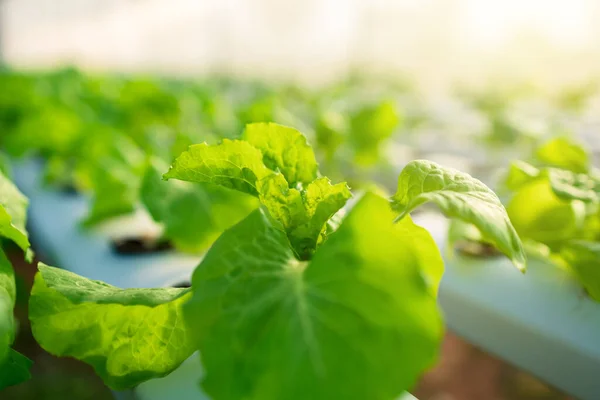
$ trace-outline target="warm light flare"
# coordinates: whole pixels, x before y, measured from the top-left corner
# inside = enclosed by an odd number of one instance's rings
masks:
[[[464,0],[462,16],[466,35],[476,44],[482,46],[496,46],[504,44],[522,33],[535,35],[561,47],[584,45],[592,34],[593,7],[591,2],[587,0],[508,0],[501,1],[491,0]]]

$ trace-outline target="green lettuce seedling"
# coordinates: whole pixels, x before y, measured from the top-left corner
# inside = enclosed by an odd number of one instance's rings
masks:
[[[400,175],[397,193],[389,200],[372,193],[367,194],[353,207],[335,232],[326,234],[326,218],[315,219],[309,235],[299,235],[293,220],[305,221],[310,212],[311,187],[325,178],[318,178],[314,156],[297,131],[273,124],[250,124],[241,141],[228,141],[216,146],[196,145],[179,157],[165,177],[220,184],[257,196],[264,207],[220,237],[193,275],[193,298],[183,307],[208,373],[202,385],[216,399],[256,398],[391,398],[409,387],[435,356],[430,351],[439,339],[439,319],[431,301],[437,290],[444,266],[430,234],[412,223],[408,213],[426,201],[436,202],[447,215],[477,224],[491,241],[508,254],[521,269],[525,266],[523,248],[498,198],[481,183],[465,174],[423,160],[410,163]],[[327,183],[324,195],[313,203],[332,217],[350,195],[346,187]],[[229,343],[237,344],[226,357],[220,349]],[[426,285],[408,282],[419,275]],[[424,317],[422,323],[414,320],[416,310]],[[394,354],[405,354],[400,364]],[[409,353],[402,350],[404,343],[412,349]],[[266,183],[277,182],[276,190]],[[327,194],[336,193],[334,202]],[[400,320],[405,328],[395,325]]]
[[[165,177],[203,183],[210,183],[239,191],[257,197],[263,206],[268,209],[270,215],[282,224],[299,259],[308,259],[316,247],[318,242],[324,239],[326,222],[338,211],[342,208],[351,195],[349,188],[343,183],[334,185],[326,178],[317,178],[318,167],[313,151],[302,134],[294,129],[274,124],[248,124],[242,140],[224,140],[221,144],[214,146],[203,144],[192,146],[177,159]]]
[[[333,183],[320,175],[314,153],[300,131],[272,123],[249,124],[240,140],[224,140],[216,145],[195,144],[177,158],[164,178],[219,186],[254,197],[261,206],[220,235],[194,272],[190,289],[120,289],[41,264],[29,304],[34,335],[40,344],[52,354],[75,357],[92,365],[109,386],[119,389],[134,386],[145,380],[168,374],[195,350],[200,350],[205,373],[201,386],[214,399],[391,399],[412,387],[418,377],[435,361],[444,329],[436,299],[443,268],[443,261],[429,232],[411,222],[410,212],[427,201],[435,202],[448,215],[477,225],[491,242],[510,257],[520,269],[525,267],[524,253],[519,240],[498,198],[482,183],[463,173],[426,161],[412,161],[399,176],[397,193],[389,199],[369,191],[346,207],[352,193],[345,183]]]
[[[516,161],[511,164],[505,183],[512,195],[507,207],[509,215],[521,237],[529,243],[527,247],[535,249],[546,248],[543,252],[535,251],[538,256],[562,267],[568,268],[580,282],[592,298],[600,302],[600,252],[598,246],[600,242],[600,171],[590,166],[589,157],[585,148],[567,138],[557,138],[543,144],[536,152],[531,164],[523,161]]]

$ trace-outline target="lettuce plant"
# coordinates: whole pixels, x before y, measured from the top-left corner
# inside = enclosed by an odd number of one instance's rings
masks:
[[[436,303],[437,290],[443,271],[443,261],[429,232],[413,223],[409,213],[425,202],[435,202],[445,214],[477,225],[489,241],[508,255],[520,269],[525,267],[524,250],[496,194],[469,175],[425,161],[412,161],[399,176],[397,193],[389,198],[368,191],[348,206],[352,194],[348,186],[320,176],[314,153],[303,135],[294,129],[271,123],[249,124],[240,139],[193,145],[176,159],[164,178],[188,181],[198,185],[213,185],[252,198],[260,205],[218,237],[194,272],[191,288],[121,289],[46,265],[39,266],[30,300],[30,318],[34,336],[43,348],[55,355],[75,357],[91,365],[110,387],[117,389],[133,387],[146,380],[168,374],[195,351],[200,350],[205,373],[201,386],[213,399],[391,399],[413,386],[419,375],[435,361],[443,332],[441,316]],[[181,196],[177,189],[170,186],[165,196]],[[159,215],[173,212],[157,204]]]
[[[600,211],[600,170],[591,166],[590,157],[584,148],[568,138],[556,138],[539,147],[532,158],[531,162],[517,161],[511,164],[505,183],[512,195],[507,205],[507,210],[518,232],[535,254],[571,271],[593,299],[600,301]]]
[[[30,378],[29,369],[31,365],[31,361],[10,347],[15,339],[15,323],[13,312],[16,300],[16,286],[14,272],[10,262],[0,247],[0,390],[5,387],[17,384]],[[25,228],[28,200],[1,171],[0,173],[0,238],[8,239],[17,244],[31,259],[30,245],[27,232]]]

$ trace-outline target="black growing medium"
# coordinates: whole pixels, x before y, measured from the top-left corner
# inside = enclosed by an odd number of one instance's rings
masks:
[[[188,280],[184,281],[182,281],[172,285],[170,285],[174,288],[190,288],[191,286],[191,282]]]
[[[66,196],[70,197],[74,197],[80,195],[80,193],[78,189],[74,186],[69,184],[64,184],[66,185],[62,185],[59,189],[60,193]]]
[[[171,242],[167,240],[158,240],[146,238],[126,238],[124,239],[116,239],[111,242],[112,248],[114,252],[120,255],[129,255],[152,254],[160,253],[172,250],[174,248]]]

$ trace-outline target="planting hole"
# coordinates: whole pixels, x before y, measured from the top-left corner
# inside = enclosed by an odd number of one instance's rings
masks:
[[[79,195],[79,191],[78,190],[74,185],[66,184],[61,186],[59,190],[61,194],[62,194],[66,196],[73,197]]]
[[[174,249],[169,240],[159,240],[147,238],[125,238],[123,239],[113,240],[112,243],[113,250],[118,254],[123,255],[133,255],[159,253]]]
[[[177,283],[171,286],[174,288],[187,288],[191,287],[191,282],[188,280],[184,281],[182,281]]]

